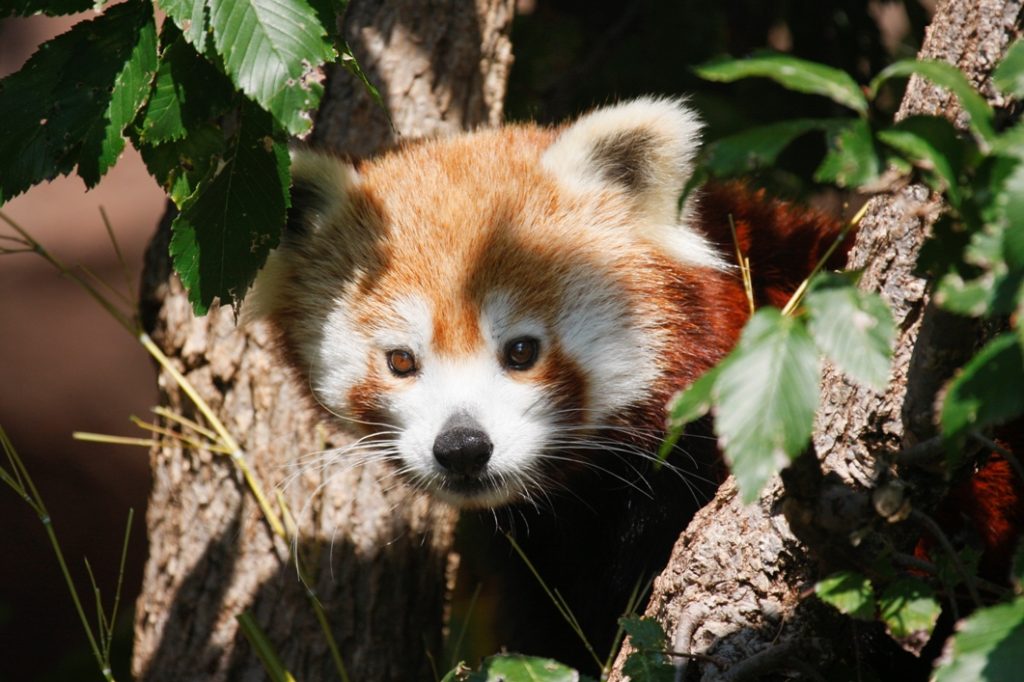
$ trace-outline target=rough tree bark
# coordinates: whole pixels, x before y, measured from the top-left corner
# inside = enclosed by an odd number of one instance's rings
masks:
[[[679,661],[680,666],[698,667],[686,679],[758,679],[770,669],[814,668],[828,658],[835,643],[821,642],[822,632],[841,632],[833,610],[804,595],[825,561],[835,566],[860,551],[862,562],[870,547],[853,548],[852,538],[869,526],[885,526],[879,512],[890,512],[895,520],[904,509],[901,486],[893,484],[896,454],[936,434],[933,410],[937,390],[975,347],[979,331],[972,323],[940,312],[931,305],[927,284],[912,274],[917,253],[942,204],[923,187],[913,186],[872,199],[850,256],[850,267],[866,270],[860,286],[881,293],[893,309],[898,332],[890,384],[882,396],[852,384],[836,371],[826,370],[814,441],[817,456],[771,485],[756,504],[744,507],[730,478],[710,504],[700,511],[676,544],[669,565],[656,581],[646,613],[665,625],[673,651],[714,657]],[[1022,0],[946,0],[937,10],[919,57],[955,63],[997,107],[1001,106],[987,80],[1007,45],[1022,32]],[[910,82],[898,116],[941,113],[963,125],[963,116],[954,97],[915,77]],[[611,680],[621,680],[627,646],[618,658]],[[934,503],[942,491],[931,485],[932,499],[914,499],[915,506]]]
[[[149,333],[215,410],[239,443],[266,491],[279,491],[298,517],[301,556],[353,680],[433,680],[430,657],[440,652],[445,592],[453,574],[451,512],[394,484],[390,473],[373,464],[355,468],[322,468],[312,454],[346,443],[346,434],[332,429],[272,354],[267,330],[259,325],[240,330],[227,306],[196,320],[168,263],[167,224],[161,227],[147,256],[142,310]],[[235,616],[249,610],[297,679],[308,681],[338,679],[325,640],[285,543],[269,530],[230,457],[168,445],[151,451],[154,485],[147,514],[150,554],[136,611],[133,674],[140,680],[218,680],[265,679],[264,669],[237,628]],[[513,11],[512,0],[446,0],[427,4],[411,0],[386,2],[352,1],[345,22],[345,37],[390,110],[394,129],[345,69],[333,68],[314,134],[315,141],[343,153],[369,154],[401,136],[439,134],[499,122],[511,58],[509,32]],[[158,377],[164,405],[196,420],[195,410],[166,372]]]

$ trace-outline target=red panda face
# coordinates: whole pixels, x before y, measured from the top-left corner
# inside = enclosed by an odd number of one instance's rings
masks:
[[[295,154],[293,204],[288,234],[258,280],[250,305],[277,326],[286,352],[324,407],[367,432],[353,450],[393,461],[400,472],[417,485],[458,506],[494,506],[521,499],[536,500],[558,484],[559,471],[584,462],[594,433],[622,423],[625,412],[649,400],[666,369],[664,358],[673,344],[663,299],[681,270],[697,274],[726,268],[703,238],[678,222],[676,199],[688,175],[698,124],[690,112],[674,101],[642,100],[592,113],[560,132],[517,126],[411,145],[355,169],[340,160],[309,151]]]

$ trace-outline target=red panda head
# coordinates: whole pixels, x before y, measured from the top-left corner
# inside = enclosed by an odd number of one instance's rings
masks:
[[[396,462],[403,475],[442,498],[462,506],[492,506],[539,495],[587,452],[589,438],[607,427],[625,428],[629,412],[654,401],[660,420],[668,362],[678,362],[678,326],[687,326],[686,312],[670,301],[682,272],[697,278],[727,269],[722,259],[678,211],[678,197],[690,174],[700,126],[695,115],[676,100],[643,99],[594,111],[561,130],[515,126],[411,144],[357,167],[319,152],[297,151],[293,158],[293,205],[284,239],[259,277],[249,305],[257,315],[268,316],[279,331],[285,351],[324,407],[368,431],[360,448]]]

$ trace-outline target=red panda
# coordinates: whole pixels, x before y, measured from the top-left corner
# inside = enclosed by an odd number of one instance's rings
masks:
[[[680,531],[715,488],[717,449],[707,424],[697,424],[660,472],[652,465],[665,428],[665,406],[670,396],[709,369],[732,348],[749,313],[730,224],[742,252],[750,259],[756,304],[783,305],[838,234],[836,220],[771,200],[737,185],[706,185],[679,209],[679,196],[691,175],[701,126],[696,115],[678,100],[646,98],[592,111],[562,128],[516,125],[406,144],[359,165],[313,150],[298,150],[293,157],[293,204],[281,246],[271,256],[248,303],[254,315],[268,317],[278,333],[284,354],[324,407],[368,435],[352,448],[354,454],[388,459],[410,484],[464,510],[478,510],[512,532],[537,570],[567,601],[596,652],[606,653],[629,595],[662,568]],[[500,644],[591,668],[592,660],[502,537],[493,537],[491,552],[505,552]]]

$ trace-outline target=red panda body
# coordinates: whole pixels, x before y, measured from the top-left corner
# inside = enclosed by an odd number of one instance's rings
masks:
[[[734,345],[750,310],[734,254],[731,220],[741,249],[751,259],[756,303],[783,305],[838,233],[835,221],[771,201],[737,186],[704,187],[680,213],[677,199],[690,174],[700,126],[694,115],[677,101],[644,99],[592,112],[562,129],[515,126],[411,144],[357,166],[317,152],[298,152],[293,163],[293,204],[287,232],[258,281],[251,305],[275,325],[285,353],[321,404],[368,435],[339,457],[377,457],[391,461],[409,483],[464,509],[486,509],[481,518],[511,531],[545,580],[566,598],[597,652],[604,656],[628,597],[664,565],[675,538],[715,488],[717,448],[705,424],[692,431],[661,472],[651,468],[664,431],[666,401],[722,358]],[[506,599],[497,616],[505,625],[498,644],[591,667],[592,659],[500,535],[491,533],[492,553],[502,554]]]

